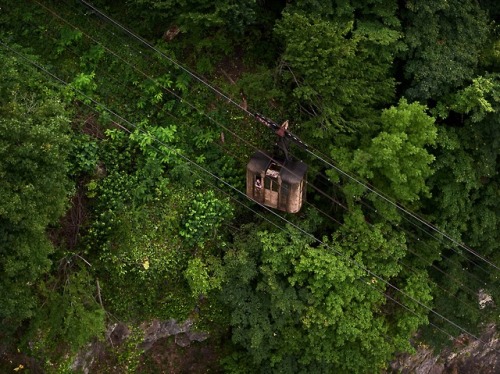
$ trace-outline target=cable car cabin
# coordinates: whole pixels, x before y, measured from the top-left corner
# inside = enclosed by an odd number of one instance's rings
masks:
[[[301,161],[287,160],[283,162],[272,161],[270,156],[263,152],[258,151],[251,158],[247,166],[247,196],[260,203],[266,206],[290,213],[295,213],[299,211],[306,197],[306,179],[307,165]]]

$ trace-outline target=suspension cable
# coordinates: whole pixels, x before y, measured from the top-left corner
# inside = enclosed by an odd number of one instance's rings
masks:
[[[383,278],[365,266],[357,260],[349,257],[349,256],[332,247],[327,243],[288,220],[264,205],[258,204],[264,209],[296,230],[324,247],[329,249],[337,255],[369,275],[411,300],[424,309],[442,319],[442,320],[478,341],[485,343],[482,339],[466,330],[466,329],[434,310],[425,304]],[[223,184],[227,187],[250,200],[245,193],[239,190],[210,171],[192,160],[174,148],[139,127],[104,105],[75,88],[72,88],[95,105],[103,109],[112,115],[136,130],[151,137],[155,142],[176,154],[186,162]],[[24,55],[12,48],[2,40],[0,38],[0,44],[16,55],[22,58],[22,60],[34,66],[48,75],[63,85],[67,86],[69,84],[55,75],[42,65]],[[387,295],[383,292],[379,291],[383,296]],[[122,129],[126,126],[119,124]]]
[[[371,187],[357,178],[342,170],[331,162],[327,160],[329,158],[317,150],[308,148],[305,150],[309,154],[340,173],[373,193],[386,202],[413,218],[420,222],[433,231],[440,234],[447,239],[496,269],[500,271],[500,268],[492,262],[479,254],[467,245],[458,241],[448,234],[438,228],[437,227],[388,197],[374,187]],[[242,106],[220,90],[212,85],[202,78],[160,50],[132,31],[101,11],[86,0],[78,0],[82,3],[126,33],[153,50],[182,70],[209,88],[214,92],[231,103],[250,116],[256,118],[255,114]],[[316,154],[314,150],[321,155]]]
[[[42,4],[35,0],[38,4],[50,12],[56,17],[70,26],[83,33],[88,38],[100,45],[109,53],[113,55],[149,79],[156,82],[155,79],[126,60],[108,48],[92,37],[87,34],[82,30],[72,24]],[[253,148],[256,149],[252,144],[235,133],[228,128],[217,121],[186,100],[181,98],[180,96],[168,88],[160,84],[163,88],[190,107],[200,112],[213,122],[233,135]],[[328,198],[333,202],[339,205],[346,210],[349,210],[327,194],[308,182],[308,185]],[[332,220],[340,224],[341,223],[315,206],[310,204],[323,214],[328,216]],[[447,274],[433,264],[432,266],[442,273]],[[461,283],[457,283],[471,292],[475,293]],[[409,249],[410,252],[421,258],[419,255]],[[450,276],[453,281],[455,279]],[[444,256],[446,259],[451,260]]]

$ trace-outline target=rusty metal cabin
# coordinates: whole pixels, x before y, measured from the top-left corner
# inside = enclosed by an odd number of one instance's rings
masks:
[[[266,206],[290,213],[295,213],[299,211],[306,198],[306,181],[307,165],[300,161],[288,160],[282,161],[273,161],[269,155],[258,150],[251,158],[247,166],[247,175],[246,192],[247,196],[260,203]]]

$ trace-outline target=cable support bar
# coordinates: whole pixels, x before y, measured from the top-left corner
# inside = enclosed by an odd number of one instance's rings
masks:
[[[279,131],[281,126],[275,122],[259,113],[254,113],[255,118],[261,123],[265,125],[267,127],[275,131]],[[298,145],[305,149],[309,148],[308,147],[305,143],[292,133],[286,129],[284,131],[284,137],[293,141]]]

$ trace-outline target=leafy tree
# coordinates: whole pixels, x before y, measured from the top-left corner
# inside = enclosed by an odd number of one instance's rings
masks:
[[[262,8],[256,0],[246,0],[235,2],[230,2],[223,0],[210,1],[206,0],[128,0],[128,6],[140,22],[133,25],[143,33],[158,38],[162,37],[169,42],[168,49],[177,51],[194,64],[198,72],[205,73],[212,73],[221,59],[225,56],[231,55],[234,50],[241,50],[237,45],[245,36],[246,32],[250,26],[267,22],[269,12]]]
[[[368,135],[368,133],[362,138],[360,147],[354,151],[345,147],[333,149],[332,154],[338,161],[341,167],[347,170],[355,170],[356,174],[368,180],[390,196],[402,202],[409,202],[418,201],[420,195],[429,195],[429,190],[426,184],[426,179],[433,173],[430,166],[434,158],[425,147],[435,143],[437,132],[434,121],[425,111],[426,107],[417,103],[409,104],[405,99],[401,99],[398,105],[382,111],[380,118],[380,132]]]
[[[497,224],[496,198],[493,192],[497,184],[498,141],[499,137],[496,114],[500,109],[498,93],[499,87],[499,77],[495,75],[475,78],[471,85],[459,91],[437,106],[436,110],[444,108],[440,113],[450,125],[439,130],[437,160],[435,165],[436,173],[430,184],[434,196],[433,203],[438,205],[440,214],[438,220],[440,225],[457,238],[462,238],[464,234],[472,247],[478,247],[484,255],[494,255],[498,241],[495,236],[497,230],[493,229]]]
[[[159,22],[180,26],[183,32],[187,32],[200,31],[215,27],[227,27],[232,29],[237,32],[242,32],[245,26],[255,22],[257,4],[255,0],[247,0],[235,3],[220,0],[216,1],[198,0],[129,0],[130,5],[136,8],[142,18],[146,19],[149,25]]]
[[[199,247],[203,248],[206,241],[215,239],[217,235],[217,231],[225,220],[231,215],[231,208],[228,202],[219,200],[211,190],[204,194],[196,194],[182,223],[182,229],[179,234],[185,241],[188,246]]]
[[[498,96],[499,80],[497,75],[488,75],[474,79],[470,85],[452,95],[448,96],[436,106],[436,111],[449,126],[444,126],[439,129],[437,140],[436,161],[433,166],[434,174],[429,180],[428,184],[433,197],[425,202],[425,209],[439,227],[445,231],[459,242],[464,242],[480,256],[488,259],[497,264],[500,239],[497,228],[499,224],[498,195],[498,171],[499,138],[497,113],[500,109]],[[455,279],[476,292],[482,289],[491,295],[498,297],[498,271],[477,257],[450,242],[444,249],[444,253],[454,261],[440,264],[447,273],[453,274]],[[494,308],[480,311],[478,307],[458,310],[448,306],[455,303],[453,296],[473,305],[477,305],[477,295],[454,286],[449,279],[436,274],[436,278],[441,285],[452,290],[452,295],[440,295],[440,309],[456,317],[460,325],[465,326],[472,330],[490,314],[494,312]],[[459,333],[454,328],[451,333]],[[435,324],[442,324],[438,319]]]
[[[121,131],[111,130],[106,131],[107,137],[98,143],[97,156],[105,171],[105,175],[94,175],[87,185],[87,194],[92,200],[91,212],[93,219],[83,239],[89,257],[96,263],[96,275],[101,281],[103,304],[122,318],[132,319],[149,316],[162,315],[163,302],[171,296],[172,290],[182,289],[183,285],[176,288],[175,283],[182,278],[182,269],[187,260],[177,233],[179,229],[180,213],[187,203],[183,189],[175,189],[168,180],[164,166],[175,162],[175,153],[163,154],[161,145],[157,148],[153,146],[153,134],[166,143],[174,141],[174,131],[170,128],[153,128],[149,131],[137,131],[129,135]],[[165,287],[165,278],[170,278],[169,286]],[[184,306],[179,305],[180,309],[184,312]]]
[[[313,117],[306,122],[308,133],[313,137],[319,137],[345,130],[358,130],[369,125],[375,113],[374,109],[392,100],[394,93],[394,80],[389,74],[394,53],[397,48],[397,41],[400,36],[394,3],[384,1],[385,6],[372,1],[374,8],[368,12],[361,4],[351,6],[341,2],[320,5],[315,2],[301,1],[295,6],[290,6],[275,27],[276,34],[282,40],[285,47],[280,67],[283,81],[290,87],[297,104]]]
[[[33,343],[31,350],[36,356],[44,358],[53,357],[59,352],[66,352],[60,348],[66,343],[70,352],[75,352],[92,339],[97,337],[102,338],[105,328],[104,310],[92,296],[95,292],[96,285],[93,281],[92,276],[84,269],[77,271],[72,270],[74,258],[66,257],[61,262],[62,268],[69,271],[65,275],[62,286],[57,284],[57,279],[53,278],[41,284],[38,290],[44,300],[44,307],[39,309],[30,326],[30,332],[24,339],[27,343],[30,339]]]
[[[408,47],[404,55],[404,73],[409,82],[406,94],[410,99],[424,100],[435,99],[449,93],[460,87],[473,78],[490,31],[486,13],[480,6],[479,2],[464,2],[457,0],[446,1],[427,0],[423,1],[406,1],[402,11],[403,27],[405,36],[404,40]]]
[[[182,165],[179,153],[183,152],[178,146],[178,134],[175,126],[151,126],[144,120],[130,136],[118,130],[108,130],[98,149],[99,160],[106,171],[106,176],[96,176],[87,184],[88,194],[93,200],[93,221],[85,238],[88,253],[98,261],[97,272],[103,291],[103,301],[113,313],[126,319],[134,320],[148,317],[185,318],[194,307],[199,292],[206,292],[203,275],[194,272],[204,268],[200,258],[190,259],[192,252],[205,248],[208,255],[212,247],[219,248],[222,242],[219,233],[222,223],[231,216],[231,208],[227,201],[219,200],[213,192],[196,193],[193,189],[202,183],[188,171],[190,185],[171,181],[170,177],[177,179],[179,169]],[[207,274],[213,271],[207,267]],[[190,285],[194,293],[189,292]],[[207,258],[212,268],[213,263]]]
[[[114,210],[100,217],[93,229],[98,231],[92,234],[95,238],[91,249],[99,259],[98,273],[103,292],[103,303],[115,314],[126,320],[136,321],[140,318],[185,318],[194,305],[194,299],[190,295],[188,286],[183,277],[183,270],[188,266],[189,252],[185,251],[177,233],[179,229],[180,212],[186,203],[180,189],[179,193],[169,193],[155,196],[152,202],[134,207],[128,205]]]
[[[311,240],[292,229],[276,233],[253,227],[237,238],[234,249],[227,252],[224,263],[227,280],[220,295],[231,307],[231,323],[234,342],[242,346],[253,363],[254,370],[273,372],[373,372],[383,367],[394,351],[410,350],[409,338],[426,319],[420,306],[407,298],[403,301],[416,315],[389,302],[384,298],[384,292],[392,293],[382,282],[351,262],[368,267],[383,279],[393,282],[400,275],[399,285],[404,291],[427,304],[430,299],[428,281],[425,272],[404,276],[396,260],[404,255],[404,237],[390,232],[382,225],[370,229],[359,212],[351,215],[344,226],[334,235],[331,242],[325,238],[325,245],[312,246]],[[393,295],[397,300],[401,295]]]
[[[194,257],[188,261],[188,265],[184,273],[185,277],[188,282],[194,297],[198,297],[201,295],[206,295],[213,290],[220,290],[224,275],[219,260],[213,256],[211,256],[205,261],[198,257]]]
[[[0,89],[0,174],[2,182],[0,186],[0,195],[2,203],[0,207],[0,250],[1,266],[0,293],[3,299],[0,308],[0,316],[3,328],[16,329],[23,320],[32,317],[36,303],[33,287],[50,268],[49,254],[54,250],[46,232],[48,225],[55,223],[62,214],[66,206],[70,185],[66,175],[67,167],[66,162],[69,146],[67,113],[57,93],[47,85],[43,78],[38,73],[15,58],[9,56],[2,50],[0,54],[0,68],[3,72]]]

